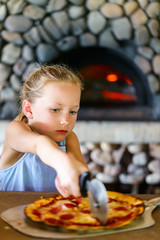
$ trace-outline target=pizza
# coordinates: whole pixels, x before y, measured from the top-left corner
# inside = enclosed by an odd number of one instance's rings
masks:
[[[109,201],[108,202],[108,218],[106,224],[102,225],[97,219],[93,217],[89,205],[89,197],[79,197],[77,198],[73,197],[65,198],[60,195],[57,195],[52,197],[39,199],[25,207],[24,211],[27,218],[33,222],[42,223],[46,226],[62,227],[66,229],[70,229],[74,230],[81,229],[105,229],[121,227],[133,221],[138,216],[143,213],[144,209],[144,205],[143,200],[130,195],[111,191],[107,191]]]

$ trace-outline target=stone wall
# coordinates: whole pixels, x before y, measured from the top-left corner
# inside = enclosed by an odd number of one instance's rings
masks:
[[[106,184],[107,188],[113,187],[114,185],[114,190],[120,191],[124,191],[126,189],[127,192],[137,193],[141,192],[145,193],[150,192],[159,194],[160,192],[160,144],[111,144],[104,142],[98,143],[94,143],[88,142],[81,145],[81,148],[83,155],[92,175]],[[153,190],[151,187],[154,186]]]
[[[139,123],[135,122],[125,123],[120,122],[116,123],[110,122],[78,122],[74,130],[79,138],[82,153],[93,177],[98,178],[106,184],[108,190],[113,190],[130,193],[153,193],[160,194],[160,127],[159,123]],[[6,121],[0,121],[0,156],[2,151],[4,143],[6,126],[10,122],[5,120]],[[94,130],[94,136],[93,133],[93,128]]]
[[[12,119],[17,113],[17,97],[22,82],[25,81],[28,75],[37,65],[37,63],[43,64],[52,62],[63,53],[73,49],[94,46],[114,48],[121,51],[134,61],[137,65],[147,76],[151,90],[155,97],[155,104],[160,108],[160,50],[160,24],[159,20],[160,14],[160,4],[159,0],[101,0],[43,0],[0,0],[0,48],[1,52],[0,57],[0,105],[1,109],[0,114],[0,119]]]

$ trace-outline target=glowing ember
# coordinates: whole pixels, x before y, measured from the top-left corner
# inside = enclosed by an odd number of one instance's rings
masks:
[[[106,76],[106,80],[110,82],[116,82],[118,80],[118,76],[115,74],[110,74]]]

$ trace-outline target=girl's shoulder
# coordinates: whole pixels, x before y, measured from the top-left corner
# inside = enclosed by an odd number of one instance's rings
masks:
[[[5,139],[1,157],[0,165],[0,169],[5,169],[13,165],[14,164],[23,156],[24,153],[25,152],[20,149],[25,146],[25,142],[23,143],[25,137],[27,132],[31,131],[31,130],[27,124],[23,122],[14,120],[8,124],[5,131]]]
[[[17,127],[21,127],[19,126],[23,127],[22,126],[24,127],[29,125],[28,124],[22,121],[16,120],[11,121],[7,126],[7,130],[9,128]]]
[[[14,120],[8,124],[6,128],[6,136],[15,134],[16,132],[17,134],[21,131],[19,130],[24,130],[31,131],[31,130],[27,123],[26,123],[22,121]]]

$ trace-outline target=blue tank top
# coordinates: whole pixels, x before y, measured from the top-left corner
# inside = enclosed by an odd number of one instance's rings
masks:
[[[4,170],[0,170],[0,190],[3,191],[50,191],[57,192],[57,190],[55,184],[55,179],[57,174],[55,170],[55,169],[52,168],[43,163],[40,158],[36,155],[31,153],[25,153],[15,164],[8,168]],[[63,151],[65,151],[65,141],[63,141],[59,143],[58,144]]]

